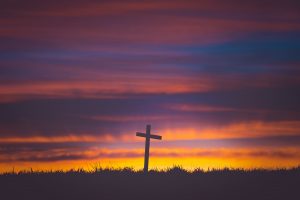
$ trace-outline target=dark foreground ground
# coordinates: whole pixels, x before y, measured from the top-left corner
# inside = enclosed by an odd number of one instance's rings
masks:
[[[151,200],[170,199],[175,200],[198,199],[209,200],[207,199],[252,200],[258,199],[267,200],[267,199],[274,200],[278,199],[285,200],[300,200],[300,168],[289,170],[276,170],[272,171],[260,170],[247,171],[237,170],[215,170],[208,172],[196,171],[192,173],[188,173],[179,168],[174,168],[166,172],[151,172],[146,175],[141,172],[133,172],[127,169],[119,171],[99,170],[88,173],[82,171],[42,173],[35,173],[7,174],[0,175],[0,199],[5,200],[18,199],[22,200],[26,199],[31,200],[57,200],[61,199],[65,200],[84,199],[99,200],[103,199],[124,200],[133,200],[137,199],[142,200],[153,199]]]

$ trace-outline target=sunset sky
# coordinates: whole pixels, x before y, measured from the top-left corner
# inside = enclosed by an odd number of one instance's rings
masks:
[[[269,0],[242,1],[238,0],[150,0],[102,1],[80,0],[1,0],[0,7],[0,172],[27,169],[40,170],[80,168],[89,169],[94,165],[113,167],[131,167],[143,169],[144,138],[136,137],[135,131],[144,132],[147,123],[152,125],[152,133],[162,135],[163,140],[150,142],[150,168],[165,168],[180,165],[188,169],[222,167],[266,168],[291,167],[300,165],[300,1],[292,0],[273,1]]]

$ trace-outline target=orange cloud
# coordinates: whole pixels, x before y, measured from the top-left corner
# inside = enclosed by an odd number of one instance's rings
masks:
[[[235,111],[239,111],[239,109],[233,108],[224,107],[218,106],[201,105],[199,104],[173,104],[171,105],[167,105],[166,107],[173,110],[183,111],[190,112],[220,112]]]
[[[7,102],[35,98],[109,98],[125,98],[131,94],[170,94],[197,93],[222,90],[235,89],[246,87],[270,88],[279,86],[283,83],[292,85],[300,83],[296,77],[286,77],[274,76],[266,74],[258,75],[254,77],[245,75],[239,75],[239,77],[232,75],[212,75],[206,74],[186,75],[159,75],[158,72],[150,74],[152,75],[147,77],[147,73],[139,72],[135,77],[130,74],[125,73],[111,74],[97,74],[97,77],[93,76],[91,80],[49,81],[24,81],[10,82],[0,85],[0,102]],[[172,109],[177,109],[185,111],[190,111],[194,109],[200,111],[229,111],[233,108],[215,107],[215,108],[199,105],[167,105]],[[245,80],[256,78],[255,82]]]
[[[202,129],[190,128],[186,128],[182,129],[178,128],[174,129],[167,129],[162,131],[163,137],[167,140],[180,140],[203,139],[211,139],[234,138],[241,138],[273,136],[282,136],[295,135],[299,135],[300,125],[300,121],[284,121],[274,122],[252,121],[244,122],[231,124],[226,126],[222,126],[215,128],[214,127]]]
[[[177,119],[181,118],[180,116],[168,115],[156,115],[148,116],[144,115],[138,116],[117,116],[113,115],[109,116],[102,115],[98,115],[96,116],[86,116],[82,117],[85,118],[95,120],[103,121],[118,122],[123,122],[140,121],[153,121],[171,119]]]
[[[253,121],[247,122],[235,123],[224,126],[205,128],[167,128],[158,130],[160,135],[162,135],[165,141],[180,141],[185,140],[208,139],[252,138],[256,138],[272,136],[298,136],[300,128],[300,121],[281,121],[275,122]],[[76,142],[94,142],[117,143],[136,142],[141,140],[135,136],[135,131],[134,130],[118,135],[111,133],[102,134],[99,136],[92,135],[87,133],[78,135],[72,134],[67,134],[64,136],[40,136],[18,137],[0,137],[0,143],[53,143]],[[113,116],[95,116],[91,118],[96,120],[119,121],[125,122],[128,121],[144,120],[144,116],[118,117],[114,118]],[[170,117],[168,116],[153,116],[152,120],[159,120],[165,117]]]
[[[80,142],[108,142],[115,141],[115,138],[109,134],[105,134],[100,136],[82,135],[77,135],[57,136],[48,136],[50,137],[44,136],[40,136],[22,137],[4,137],[0,138],[0,143],[53,143]]]
[[[190,157],[199,158],[203,157],[218,158],[244,158],[266,157],[288,159],[296,159],[300,161],[300,149],[296,147],[286,147],[276,148],[272,147],[238,148],[211,148],[207,149],[201,148],[151,148],[151,157],[164,157],[168,158],[175,157],[182,158],[187,157],[192,158]],[[65,148],[52,149],[48,151],[43,151],[39,152],[33,151],[27,151],[15,153],[14,152],[9,155],[2,154],[0,158],[3,162],[4,159],[6,162],[10,161],[27,161],[29,162],[34,161],[47,162],[65,160],[91,160],[107,158],[127,158],[144,157],[144,148],[126,149],[116,149],[102,148],[95,146],[84,150],[80,149],[71,149]]]
[[[167,94],[195,92],[202,92],[212,90],[215,86],[208,80],[199,81],[198,79],[191,77],[161,77],[149,78],[135,77],[137,78],[129,77],[113,77],[109,76],[102,79],[103,80],[91,81],[51,81],[25,82],[0,85],[0,96],[6,97],[2,101],[15,99],[12,97],[19,98],[31,98],[31,96],[43,96],[49,98],[70,98],[74,97],[91,98],[110,98],[114,97],[125,98],[127,94],[133,94],[140,93],[144,94],[163,93]]]

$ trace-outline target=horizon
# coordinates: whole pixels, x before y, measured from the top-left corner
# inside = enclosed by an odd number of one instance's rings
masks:
[[[16,170],[52,170],[89,169],[89,164],[98,163],[103,167],[119,168],[132,167],[135,171],[143,168],[145,143],[144,138],[136,137],[136,132],[145,132],[146,123],[152,125],[151,133],[162,136],[162,141],[151,140],[149,169],[164,169],[174,166],[181,166],[185,169],[239,168],[248,169],[261,168],[270,169],[300,167],[300,161],[300,79],[300,3],[294,0],[276,1],[266,1],[254,0],[249,2],[213,0],[186,1],[172,0],[135,1],[105,0],[101,1],[87,0],[48,0],[42,1],[32,0],[22,1],[2,0],[0,9],[0,173]]]
[[[253,168],[249,169],[241,168],[215,168],[201,169],[203,168],[186,169],[180,166],[175,166],[162,169],[150,169],[146,174],[143,169],[137,169],[130,167],[119,168],[111,167],[113,168],[106,167],[102,167],[98,165],[94,165],[87,169],[83,169],[83,168],[63,170],[58,169],[54,170],[48,169],[43,171],[41,170],[35,170],[31,168],[18,171],[12,170],[13,171],[0,172],[0,176],[15,175],[48,174],[67,174],[71,173],[78,174],[86,174],[103,173],[101,174],[110,173],[112,174],[117,173],[123,174],[121,173],[145,174],[144,175],[156,173],[165,174],[171,173],[184,174],[206,174],[218,172],[222,172],[225,173],[230,172],[241,173],[239,172],[248,173],[258,173],[256,172],[264,173],[273,172],[271,173],[288,172],[296,172],[300,170],[300,166],[288,168],[275,168],[271,169],[261,168]]]

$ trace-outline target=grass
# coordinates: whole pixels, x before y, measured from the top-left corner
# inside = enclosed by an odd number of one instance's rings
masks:
[[[277,174],[291,173],[296,174],[300,173],[300,166],[292,168],[279,168],[273,169],[255,168],[251,169],[235,168],[220,168],[222,169],[215,168],[211,168],[207,170],[201,169],[202,168],[197,168],[193,170],[188,170],[180,166],[172,166],[174,167],[167,168],[162,170],[156,169],[149,170],[148,175],[192,175],[225,174],[264,174],[268,173]],[[49,175],[54,174],[79,175],[80,174],[92,175],[99,174],[97,175],[106,174],[116,175],[119,174],[129,174],[133,175],[146,174],[141,170],[135,170],[131,167],[118,168],[106,167],[102,167],[99,165],[93,165],[90,170],[86,170],[82,168],[67,170],[68,171],[60,170],[33,170],[32,168],[28,170],[22,170],[17,172],[13,170],[9,172],[0,173],[0,178],[1,176],[24,175],[41,175],[45,174]]]
[[[174,200],[181,199],[201,199],[208,200],[213,199],[248,200],[261,199],[265,200],[290,199],[300,199],[299,191],[300,179],[300,167],[288,169],[276,169],[272,170],[262,169],[253,169],[249,170],[224,168],[225,169],[211,169],[207,171],[200,169],[196,169],[192,171],[188,171],[179,166],[175,166],[164,170],[150,170],[147,175],[141,171],[136,171],[131,168],[122,168],[118,169],[106,168],[96,166],[89,171],[81,169],[75,169],[67,171],[35,171],[31,169],[26,171],[4,173],[0,175],[0,198],[4,200],[25,199],[35,200],[84,199],[109,199],[116,200],[120,199],[141,200],[170,199]]]

